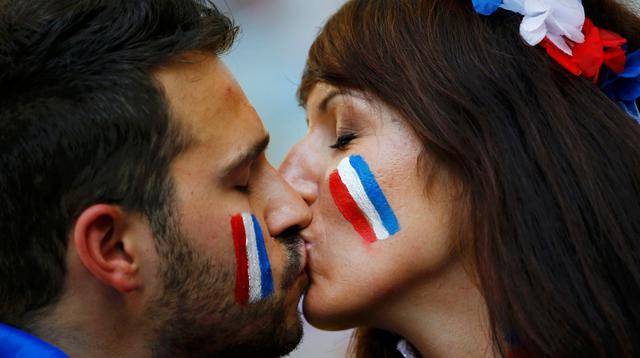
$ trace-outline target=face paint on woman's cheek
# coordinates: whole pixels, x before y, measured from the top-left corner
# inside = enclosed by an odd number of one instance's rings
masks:
[[[366,242],[372,243],[378,240],[383,240],[398,232],[400,228],[398,221],[384,194],[363,158],[357,154],[343,159],[339,164],[337,169],[332,172],[329,179],[329,187],[334,200],[338,208],[344,217],[354,228]]]
[[[235,296],[236,302],[241,304],[254,303],[270,296],[273,292],[273,287],[272,274],[261,228],[259,223],[255,216],[249,213],[235,214],[231,219],[231,225],[236,257],[236,279]]]

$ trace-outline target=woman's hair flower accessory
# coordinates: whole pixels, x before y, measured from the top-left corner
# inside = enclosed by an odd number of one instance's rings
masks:
[[[613,100],[621,105],[636,121],[640,122],[640,112],[637,105],[637,99],[640,98],[640,49],[628,55],[624,71],[620,74],[616,74],[612,71],[607,70],[600,85],[603,91]]]
[[[531,46],[541,45],[556,62],[575,75],[584,76],[600,86],[606,94],[635,119],[640,122],[640,116],[638,112],[637,101],[640,96],[640,51],[627,55],[624,46],[628,41],[616,33],[596,27],[585,15],[584,8],[580,0],[472,0],[475,11],[483,15],[491,15],[500,8],[523,15],[520,31],[522,38]]]

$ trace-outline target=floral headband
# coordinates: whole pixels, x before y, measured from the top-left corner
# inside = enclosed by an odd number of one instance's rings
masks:
[[[521,37],[531,46],[541,45],[554,60],[576,76],[584,76],[600,87],[608,97],[618,104],[640,124],[640,112],[636,103],[640,95],[640,49],[630,54],[626,50],[627,40],[616,33],[596,27],[586,16],[581,0],[472,0],[476,12],[485,15],[491,15],[500,8],[520,14],[524,16],[520,29]]]

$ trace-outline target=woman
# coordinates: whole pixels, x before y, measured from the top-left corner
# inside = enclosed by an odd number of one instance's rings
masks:
[[[352,347],[357,357],[399,356],[413,345],[414,355],[451,357],[515,355],[546,356],[640,356],[640,131],[635,118],[637,74],[640,22],[628,9],[611,1],[579,0],[484,1],[442,0],[350,0],[331,18],[312,46],[298,96],[308,115],[309,132],[291,151],[280,170],[313,209],[314,221],[303,233],[308,247],[310,282],[303,309],[309,322],[323,329],[357,328]]]

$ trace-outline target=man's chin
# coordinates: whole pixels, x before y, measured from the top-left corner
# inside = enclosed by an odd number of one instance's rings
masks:
[[[283,319],[278,323],[285,326],[286,334],[281,335],[282,340],[279,345],[281,349],[270,356],[274,357],[287,355],[297,347],[302,339],[303,335],[303,322],[302,315],[299,309],[299,304],[308,284],[308,275],[303,271],[297,278],[287,294],[283,303],[284,315]]]
[[[301,314],[296,307],[295,316],[291,319],[290,317],[291,322],[287,322],[287,331],[286,338],[280,343],[278,348],[278,352],[274,352],[273,356],[278,357],[283,356],[288,354],[296,348],[300,343],[302,339],[303,335],[303,326],[302,321]]]
[[[236,345],[228,345],[222,350],[216,352],[215,357],[263,357],[267,358],[274,357],[281,357],[286,355],[293,351],[299,344],[302,339],[303,333],[303,328],[301,315],[296,309],[291,316],[291,312],[286,312],[286,317],[280,316],[279,320],[274,322],[273,329],[268,332],[261,332],[269,334],[254,335],[253,337],[244,339]]]
[[[305,270],[302,270],[295,279],[288,291],[287,295],[285,299],[285,305],[293,307],[297,310],[298,304],[307,288],[309,283],[309,278]]]
[[[280,357],[288,354],[298,346],[303,336],[303,324],[302,315],[299,309],[299,304],[303,294],[307,288],[309,280],[304,269],[296,278],[294,282],[289,289],[282,303],[283,317],[281,315],[281,320],[275,322],[275,325],[280,327],[273,330],[281,334],[271,334],[269,338],[272,342],[272,350],[269,352],[262,349],[257,356],[266,357]]]
[[[303,338],[303,324],[302,315],[299,309],[299,304],[309,282],[306,272],[302,271],[289,286],[285,292],[281,292],[270,298],[271,303],[263,302],[270,308],[269,313],[273,320],[269,323],[264,322],[258,332],[245,336],[244,341],[236,346],[226,347],[224,351],[215,356],[232,357],[279,357],[287,355],[297,347]],[[254,329],[261,324],[254,324],[252,328]]]

